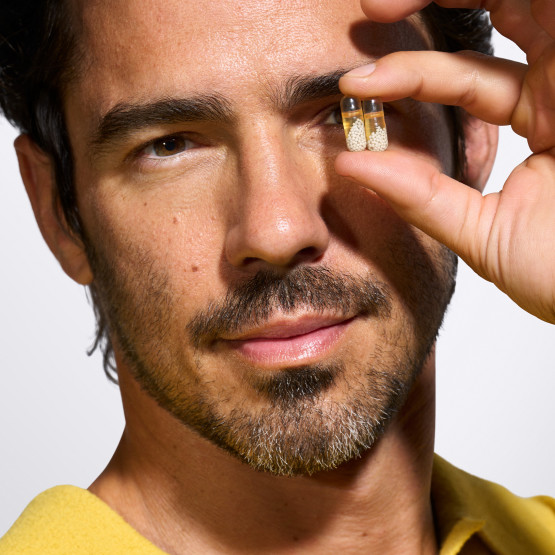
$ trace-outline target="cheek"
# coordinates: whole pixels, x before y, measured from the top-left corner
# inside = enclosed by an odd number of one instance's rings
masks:
[[[391,148],[399,149],[407,151],[430,162],[447,174],[452,175],[454,164],[454,141],[451,121],[447,108],[435,104],[419,103],[414,102],[409,110],[405,113],[399,113],[393,114],[387,118],[388,132]]]
[[[86,231],[92,242],[111,262],[115,271],[124,276],[145,276],[143,265],[148,261],[153,271],[166,276],[170,290],[176,295],[186,294],[192,305],[196,304],[194,298],[206,297],[207,292],[215,289],[222,249],[224,231],[218,203],[213,202],[209,195],[203,198],[193,198],[189,195],[180,195],[177,190],[130,192],[123,189],[105,188],[101,193],[99,187],[96,194],[87,196],[87,209],[83,218]]]

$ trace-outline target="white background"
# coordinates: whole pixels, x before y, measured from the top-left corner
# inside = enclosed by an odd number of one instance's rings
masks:
[[[53,485],[67,483],[87,487],[105,466],[117,444],[123,425],[118,389],[105,379],[98,354],[89,359],[85,354],[93,338],[94,320],[83,289],[65,276],[43,242],[36,225],[18,173],[11,143],[17,134],[6,122],[0,123],[0,246],[1,250],[0,309],[0,536],[4,533],[34,495]],[[461,263],[457,290],[440,337],[438,352],[438,405],[437,452],[464,469],[502,484],[521,495],[548,494],[555,497],[555,450],[553,441],[555,426],[555,376],[553,358],[555,328],[526,314],[490,284],[480,279]],[[503,128],[498,160],[486,192],[498,190],[514,165],[528,156],[527,142]],[[498,55],[523,60],[519,49],[497,36]]]

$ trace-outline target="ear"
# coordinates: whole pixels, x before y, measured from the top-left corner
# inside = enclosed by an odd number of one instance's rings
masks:
[[[466,169],[464,177],[464,182],[470,186],[482,192],[490,175],[494,162],[497,150],[498,140],[498,127],[466,114],[464,122]]]
[[[69,229],[61,208],[54,180],[54,174],[51,159],[26,135],[20,135],[14,143],[19,163],[20,172],[40,230],[44,239],[68,276],[82,285],[89,285],[92,281],[92,274],[83,244]]]

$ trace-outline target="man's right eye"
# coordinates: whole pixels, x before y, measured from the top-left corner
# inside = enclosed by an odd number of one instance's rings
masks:
[[[342,117],[340,108],[338,105],[338,107],[334,109],[328,114],[326,118],[323,122],[323,124],[328,125],[342,125]]]
[[[141,154],[144,156],[152,158],[166,158],[175,156],[185,151],[195,147],[196,143],[180,135],[170,136],[153,141],[142,149]]]

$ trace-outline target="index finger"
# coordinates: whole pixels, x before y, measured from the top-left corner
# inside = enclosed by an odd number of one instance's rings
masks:
[[[394,52],[383,57],[374,64],[355,69],[343,76],[338,84],[344,94],[361,98],[379,96],[385,102],[410,97],[420,101],[459,106],[471,114],[487,122],[499,125],[511,124],[511,118],[520,97],[522,85],[527,69],[526,65],[508,60],[499,59],[469,51],[461,52],[455,54],[432,51]],[[522,130],[514,128],[516,132],[522,134]]]

